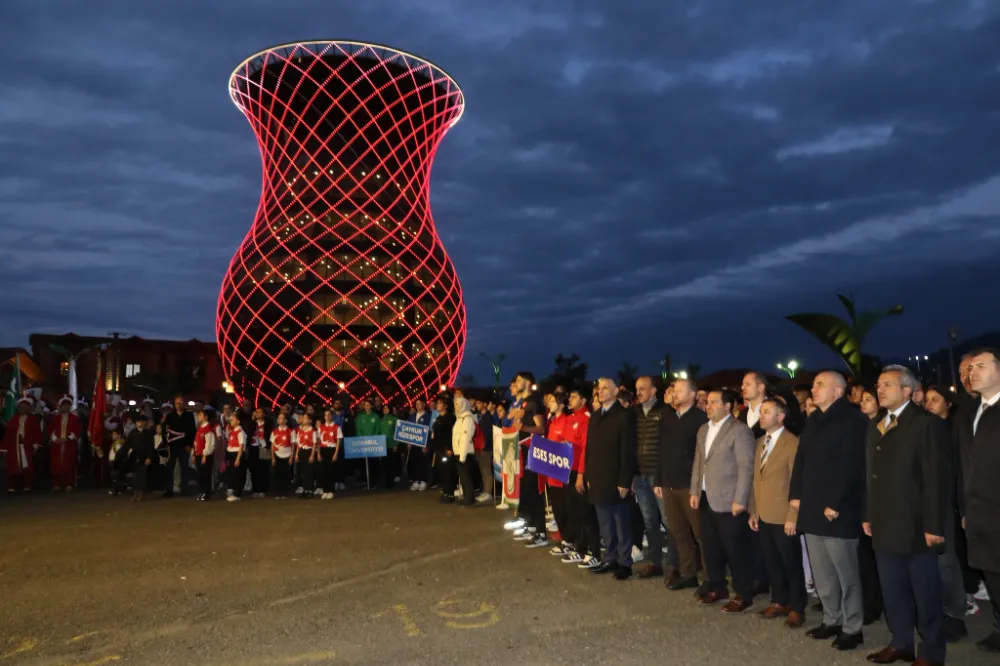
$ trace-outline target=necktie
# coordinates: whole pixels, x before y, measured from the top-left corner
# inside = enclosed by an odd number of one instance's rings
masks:
[[[771,451],[771,444],[772,436],[768,435],[765,441],[765,447],[762,455],[760,467],[761,471],[763,471],[766,461]]]
[[[888,414],[888,425],[886,425],[884,420],[880,421],[877,426],[883,437],[888,431],[894,428],[897,424],[897,416],[893,413]]]

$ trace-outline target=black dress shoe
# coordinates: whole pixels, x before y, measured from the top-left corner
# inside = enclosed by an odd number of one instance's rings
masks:
[[[843,651],[853,650],[863,644],[863,633],[860,631],[854,634],[842,633],[834,640],[832,644],[834,648]]]
[[[880,620],[882,616],[882,612],[872,613],[874,612],[864,613],[863,620],[863,626],[868,626]]]
[[[623,567],[619,567],[614,573],[615,579],[623,581],[623,580],[627,580],[632,577],[633,573],[631,566],[627,566]]]
[[[1000,633],[994,632],[978,642],[977,643],[977,648],[981,651],[992,653],[1000,653]]]
[[[689,578],[680,578],[667,584],[666,586],[668,590],[674,591],[678,590],[698,588],[699,585],[697,577],[693,577]]]
[[[603,574],[616,572],[619,568],[617,563],[613,562],[601,562],[600,564],[588,570],[592,573],[597,574]]]
[[[943,619],[943,632],[947,643],[956,643],[968,636],[968,630],[964,620],[945,615]]]
[[[831,625],[821,624],[821,625],[805,632],[806,636],[819,640],[824,640],[835,637],[839,637],[842,632],[842,627],[839,625]]]

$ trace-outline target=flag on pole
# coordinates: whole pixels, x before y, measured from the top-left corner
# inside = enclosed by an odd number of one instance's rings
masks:
[[[95,384],[87,430],[90,440],[91,446],[97,449],[103,453],[103,442],[104,422],[106,407],[106,398],[103,360],[103,347],[97,356],[97,366]]]
[[[502,437],[503,493],[504,502],[515,508],[519,505],[520,483],[521,472],[520,465],[520,453],[519,432],[514,428],[504,428]]]
[[[2,414],[0,414],[0,423],[7,423],[17,412],[17,402],[20,396],[21,383],[20,382],[20,352],[16,352],[14,360],[14,369],[11,380],[4,399]]]

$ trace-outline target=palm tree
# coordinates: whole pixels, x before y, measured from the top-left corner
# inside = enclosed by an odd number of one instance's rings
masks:
[[[878,312],[867,311],[858,313],[852,298],[841,294],[836,294],[848,312],[850,321],[848,322],[832,314],[818,313],[805,313],[789,315],[784,318],[794,323],[817,339],[844,361],[852,375],[858,377],[863,374],[863,359],[862,346],[867,336],[875,325],[885,318],[903,313],[903,305],[896,305],[884,311]]]
[[[485,358],[490,362],[494,376],[495,382],[497,388],[501,388],[501,365],[506,358],[506,354],[502,353],[498,354],[494,359],[484,353],[479,354]]]

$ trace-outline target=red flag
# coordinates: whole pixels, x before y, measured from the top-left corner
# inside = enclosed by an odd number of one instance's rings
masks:
[[[95,384],[87,431],[90,438],[91,446],[99,449],[103,453],[103,443],[104,423],[106,407],[106,391],[103,367],[103,350],[98,353]]]

